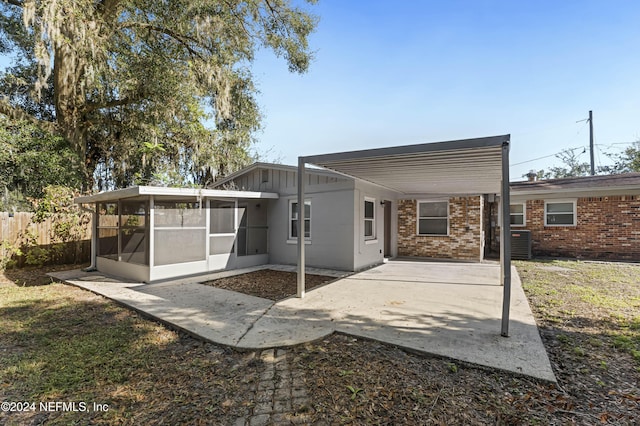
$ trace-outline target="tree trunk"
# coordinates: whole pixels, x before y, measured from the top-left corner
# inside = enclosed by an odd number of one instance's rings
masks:
[[[54,48],[53,82],[54,86],[54,101],[56,113],[56,119],[59,130],[86,165],[87,153],[87,129],[84,114],[86,102],[83,77],[86,63],[83,59],[78,57],[73,47],[66,41],[59,41]],[[85,186],[93,185],[87,167],[84,167],[85,177]],[[69,34],[68,40],[72,40],[70,32],[66,32]]]

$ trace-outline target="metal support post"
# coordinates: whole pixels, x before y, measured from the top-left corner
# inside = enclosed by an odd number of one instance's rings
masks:
[[[305,166],[305,161],[303,157],[299,157],[298,162],[298,171],[297,182],[298,186],[297,203],[297,255],[297,297],[302,299],[305,295],[305,195],[304,188]]]
[[[501,199],[502,215],[500,252],[501,270],[503,290],[503,303],[502,312],[501,335],[508,338],[509,332],[509,318],[511,291],[511,254],[510,209],[509,165],[509,142],[505,142],[502,147],[502,170]]]

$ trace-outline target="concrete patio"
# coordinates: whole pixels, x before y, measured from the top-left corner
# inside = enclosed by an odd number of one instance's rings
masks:
[[[309,291],[303,299],[293,297],[278,302],[203,285],[199,282],[263,268],[288,270],[286,266],[272,265],[151,284],[129,282],[97,273],[88,273],[76,270],[52,273],[55,278],[102,295],[159,320],[210,341],[239,348],[254,349],[293,345],[321,338],[336,331],[385,342],[410,349],[531,376],[552,382],[556,380],[516,270],[512,267],[510,338],[500,337],[503,287],[499,285],[500,265],[493,263],[420,262],[395,260],[369,270],[340,278],[330,284]],[[309,269],[308,273],[319,273],[340,277],[340,272]]]

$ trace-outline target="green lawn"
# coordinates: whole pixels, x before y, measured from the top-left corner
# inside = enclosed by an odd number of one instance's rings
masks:
[[[537,262],[522,262],[515,262],[531,305],[538,318],[539,325],[552,327],[559,326],[568,331],[582,331],[584,335],[589,336],[587,348],[577,349],[576,352],[587,351],[596,347],[610,347],[623,350],[630,354],[640,368],[640,265],[594,262],[559,261]]]

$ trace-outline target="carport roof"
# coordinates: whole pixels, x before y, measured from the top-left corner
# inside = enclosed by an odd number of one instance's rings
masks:
[[[500,193],[502,178],[502,161],[503,147],[509,145],[510,135],[497,136],[469,139],[345,152],[299,157],[305,163],[313,164],[408,195],[452,195]]]
[[[301,157],[298,160],[298,201],[305,200],[304,185],[304,172],[306,163],[313,164],[399,192],[408,197],[414,196],[437,195],[443,196],[488,194],[499,193],[502,199],[501,240],[500,244],[501,280],[503,287],[503,309],[501,329],[501,335],[508,336],[511,283],[511,249],[510,238],[503,237],[510,234],[509,213],[509,163],[508,159],[510,135],[402,146]],[[298,297],[304,297],[305,289],[305,250],[303,221],[298,221],[297,251],[298,255]]]

